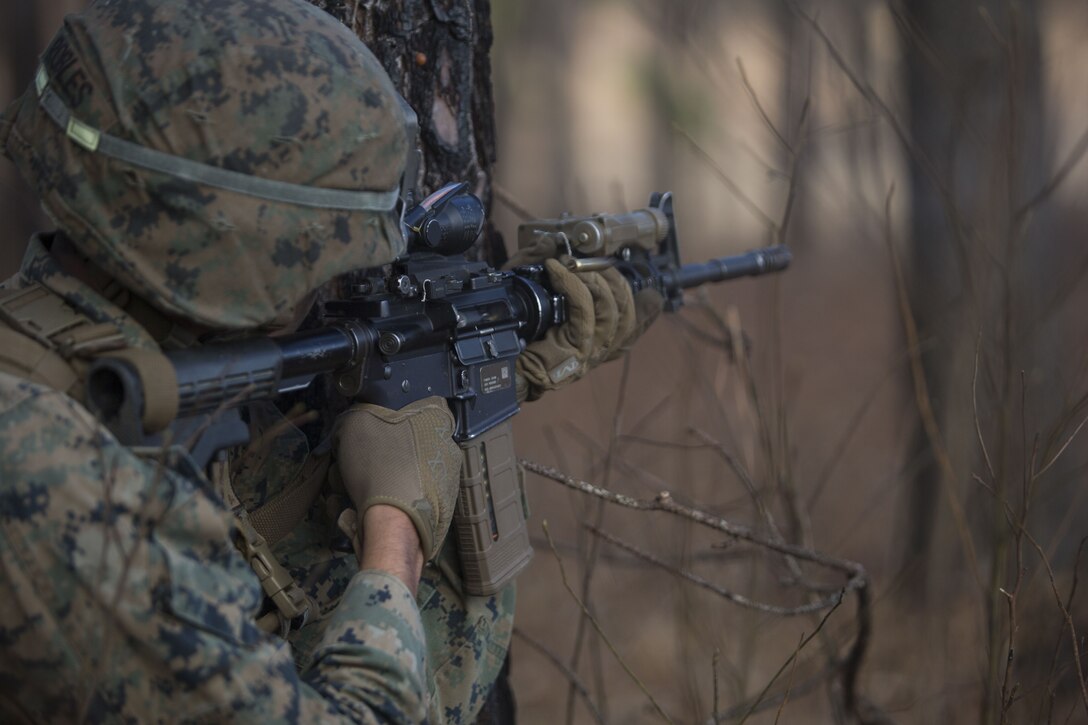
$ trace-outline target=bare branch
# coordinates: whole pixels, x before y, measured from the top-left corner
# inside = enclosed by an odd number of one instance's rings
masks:
[[[492,185],[493,196],[523,221],[530,221],[538,218],[508,192],[502,187],[498,185]]]
[[[1034,479],[1041,476],[1054,465],[1061,456],[1088,422],[1088,416],[1081,422],[1056,453],[1039,471],[1034,474]]]
[[[1014,222],[1019,222],[1035,208],[1047,200],[1065,180],[1088,152],[1088,130],[1086,130],[1075,145],[1070,154],[1049,182],[1042,187],[1037,193],[1017,210],[1014,217]]]
[[[821,39],[832,59],[854,87],[885,119],[906,150],[933,185],[941,201],[943,210],[951,228],[960,244],[960,254],[962,257],[968,230],[951,187],[941,175],[932,160],[910,134],[888,104],[868,83],[864,82],[852,68],[819,23],[817,18],[810,17],[791,0],[790,5],[794,12],[806,21]],[[972,277],[965,274],[964,281],[968,287],[973,287]],[[972,239],[977,239],[977,233],[971,232]],[[969,266],[964,264],[964,270],[970,270]]]
[[[715,648],[712,660],[713,698],[712,709],[714,725],[718,725],[719,721],[718,714],[720,710],[719,671],[720,657],[720,649]]]
[[[691,561],[718,564],[750,561],[757,553],[757,549],[736,547],[734,542],[726,542],[725,545],[712,545],[710,550],[695,552],[690,555]],[[602,552],[599,556],[601,561],[612,567],[620,567],[645,570],[652,569],[655,565],[633,556],[621,553]],[[576,544],[557,541],[556,546],[561,553],[572,555],[582,555],[585,548]],[[530,542],[534,549],[545,549],[549,545],[543,537],[531,535]],[[582,524],[587,529],[591,527],[587,524]]]
[[[631,669],[615,648],[611,641],[604,632],[597,620],[578,596],[570,584],[561,558],[554,546],[546,520],[542,522],[542,527],[560,571],[560,575],[565,588],[581,610],[584,616],[591,624],[624,670],[646,696],[660,716],[667,722],[672,723],[673,721],[663,710],[641,680]]]
[[[518,638],[540,654],[559,670],[581,696],[595,721],[603,725],[604,721],[598,708],[587,689],[576,673],[572,670],[555,654],[531,637],[518,627],[514,627],[513,635]]]
[[[980,351],[982,339],[981,330],[977,338],[974,360],[974,369],[972,383],[972,401],[973,405],[975,426],[977,437],[990,477],[991,481],[997,480],[981,429],[981,424],[978,410],[977,395],[977,385]]]
[[[751,710],[751,714],[757,714],[778,706],[786,699],[788,694],[786,690],[772,695],[765,695],[758,701],[752,701],[739,704],[723,712],[717,712],[707,723],[718,723],[742,717]],[[825,669],[795,685],[789,691],[795,700],[799,697],[808,694],[827,681],[828,677],[834,673],[835,667],[826,667]]]
[[[1081,646],[1078,640],[1075,626],[1069,609],[1063,600],[1057,587],[1053,570],[1043,549],[1026,529],[1022,529],[1025,536],[1039,556],[1048,574],[1050,585],[1058,607],[1069,631],[1071,644],[1073,651],[1078,685],[1086,715],[1088,715],[1088,682],[1085,677],[1085,672],[1081,656]]]
[[[822,629],[830,617],[837,609],[845,596],[845,588],[840,594],[839,601],[823,617],[812,634],[802,638],[798,646],[788,659],[778,669],[754,701],[748,711],[740,721],[738,725],[743,725],[754,712],[756,708],[784,670],[794,662],[803,649]]]
[[[964,509],[954,490],[954,483],[958,478],[945,445],[932,405],[925,373],[921,360],[917,324],[910,306],[904,273],[894,242],[891,225],[891,204],[896,188],[892,185],[886,198],[885,207],[885,239],[893,265],[900,313],[908,348],[911,352],[911,370],[914,387],[916,405],[928,440],[943,473],[941,479],[946,500],[951,511],[967,562],[980,592],[985,592],[980,576],[979,564]]]
[[[861,564],[788,543],[775,541],[755,534],[751,529],[706,512],[677,503],[666,490],[650,501],[638,499],[611,491],[587,482],[575,479],[553,468],[525,459],[520,459],[519,463],[528,471],[571,488],[621,506],[637,510],[666,512],[722,532],[734,538],[750,542],[771,550],[817,564],[842,573],[849,577],[843,588],[847,591],[863,590],[868,584],[868,574]]]
[[[797,658],[794,656],[794,661],[791,663],[789,676],[784,694],[779,704],[774,723],[778,725],[784,708],[788,700],[792,687],[794,674],[796,669]],[[804,643],[804,635],[802,635],[795,653],[799,652]]]
[[[593,534],[647,562],[710,591],[739,606],[769,614],[781,616],[795,616],[813,613],[837,606],[840,601],[840,590],[836,589],[834,596],[795,607],[786,607],[761,603],[727,590],[689,571],[673,565],[610,534],[592,526],[584,527]]]
[[[750,529],[706,512],[677,503],[667,491],[661,493],[651,501],[640,500],[599,487],[584,481],[577,480],[553,468],[522,459],[518,462],[528,471],[615,504],[642,511],[663,511],[780,553],[823,566],[847,575],[848,579],[841,591],[858,593],[858,633],[849,653],[841,665],[841,678],[846,706],[852,711],[856,708],[856,679],[867,648],[871,627],[871,614],[867,589],[869,581],[867,572],[861,564],[827,555],[811,549],[765,538],[756,534]]]
[[[779,143],[781,144],[791,157],[795,154],[789,142],[785,139],[772,121],[760,102],[756,93],[749,80],[743,63],[739,55],[735,60],[741,78],[742,84],[749,98],[761,119]]]
[[[751,200],[738,184],[730,177],[701,145],[684,129],[674,124],[674,130],[680,137],[684,139],[730,192],[741,204],[746,210],[767,227],[773,237],[777,238],[779,228],[776,222],[763,212],[755,202]]]
[[[604,480],[607,486],[618,460],[617,451],[619,446],[618,439],[622,425],[623,413],[628,396],[627,390],[630,374],[631,356],[625,355],[623,361],[620,384],[614,414],[612,418],[612,429],[604,461]],[[582,579],[581,595],[588,611],[592,611],[591,587],[599,555],[599,542],[594,538],[585,557],[585,566]],[[577,667],[586,631],[586,620],[582,617],[577,628],[570,663],[572,669]],[[596,683],[602,710],[607,718],[607,701],[604,687],[605,681],[598,665]],[[596,501],[597,507],[594,513],[595,526],[599,527],[603,524],[604,502]],[[568,692],[567,711],[567,723],[573,722],[573,689]],[[599,650],[591,650],[591,655],[596,655],[595,664],[600,664]]]
[[[786,234],[795,204],[799,187],[799,173],[802,154],[802,147],[797,152],[792,154],[789,175],[789,184],[787,190],[787,197],[783,209],[782,218],[775,230],[776,244],[786,244]]]
[[[831,477],[852,441],[856,432],[861,429],[861,423],[877,399],[880,392],[902,364],[902,360],[897,360],[886,369],[883,376],[867,391],[859,405],[844,428],[820,472],[815,478],[806,505],[810,510],[820,498]]]

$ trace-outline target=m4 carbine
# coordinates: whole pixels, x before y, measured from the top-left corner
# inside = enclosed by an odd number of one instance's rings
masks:
[[[351,399],[396,409],[433,394],[446,398],[457,423],[454,438],[465,451],[461,491],[454,520],[466,591],[471,594],[490,595],[511,580],[528,562],[531,555],[523,496],[513,450],[510,420],[519,410],[514,378],[516,358],[526,346],[566,320],[565,298],[552,292],[542,265],[500,271],[463,255],[479,235],[484,219],[482,204],[460,184],[452,184],[437,191],[405,215],[410,252],[378,274],[358,279],[347,298],[324,303],[324,326],[278,337],[254,337],[164,353],[169,365],[142,365],[131,355],[98,358],[89,369],[87,405],[126,446],[161,445],[167,427],[172,441],[194,441],[189,455],[203,469],[227,449],[248,442],[249,432],[238,410],[242,405],[309,386],[317,376],[330,375],[338,392]],[[522,247],[539,234],[550,234],[569,249],[568,267],[577,270],[616,267],[636,292],[651,286],[663,296],[668,311],[681,307],[684,288],[785,269],[791,253],[782,245],[691,265],[680,265],[671,194],[653,194],[648,207],[621,215],[602,214],[527,222],[518,229]]]

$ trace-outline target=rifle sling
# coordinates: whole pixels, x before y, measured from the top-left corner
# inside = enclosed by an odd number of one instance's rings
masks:
[[[330,463],[329,456],[311,456],[306,461],[294,483],[249,514],[249,519],[255,529],[272,545],[277,543],[293,530],[304,518],[315,500],[326,477]]]

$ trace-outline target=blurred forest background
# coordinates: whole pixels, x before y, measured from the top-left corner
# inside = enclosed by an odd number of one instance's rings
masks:
[[[1088,723],[1088,603],[1077,585],[1088,516],[1088,343],[1088,247],[1088,4],[1081,0],[796,0],[491,0],[492,72],[497,136],[492,219],[511,247],[523,217],[637,209],[654,190],[675,192],[682,256],[689,263],[783,241],[795,252],[792,268],[778,277],[732,283],[691,293],[685,310],[659,320],[626,359],[599,368],[580,383],[527,406],[516,422],[520,455],[630,496],[689,505],[752,530],[757,542],[665,513],[626,510],[528,475],[537,554],[521,578],[512,677],[522,722],[755,722]],[[22,91],[59,19],[82,1],[10,2],[1,7],[0,101]],[[14,272],[26,236],[46,222],[9,163],[2,162],[0,208],[7,240],[0,249],[0,277]]]

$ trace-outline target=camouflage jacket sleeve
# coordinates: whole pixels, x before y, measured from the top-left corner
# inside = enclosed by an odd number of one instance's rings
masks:
[[[400,580],[376,571],[354,575],[305,672],[298,675],[289,645],[260,633],[253,621],[262,597],[256,579],[230,542],[230,516],[199,481],[177,474],[161,461],[141,459],[119,445],[78,403],[54,391],[0,373],[0,592],[0,719],[40,721],[304,721],[419,722],[426,716],[425,640],[417,606]]]
[[[416,598],[421,616],[426,648],[428,721],[450,725],[474,723],[502,667],[512,635],[516,593],[512,584],[489,598],[463,595],[455,536],[448,536],[437,561],[424,566]],[[304,673],[311,670],[328,633],[344,606],[354,606],[345,594],[359,576],[357,560],[350,541],[336,524],[339,514],[352,503],[334,477],[309,508],[307,515],[273,544],[273,553],[313,603],[308,624],[288,635],[296,664]],[[303,463],[310,455],[323,456],[326,448],[320,443],[312,451],[305,435],[271,404],[257,403],[246,409],[252,443],[231,461],[233,491],[252,513],[299,484],[311,468]]]

